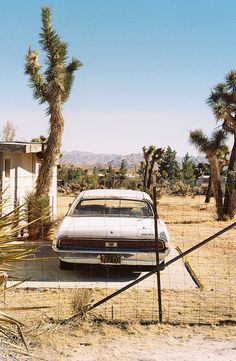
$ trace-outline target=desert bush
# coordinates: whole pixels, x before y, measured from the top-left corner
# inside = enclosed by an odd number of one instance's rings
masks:
[[[123,183],[123,187],[127,189],[137,190],[142,188],[142,182],[140,178],[138,177],[136,178],[131,179],[127,178],[126,178]]]
[[[81,184],[77,183],[71,183],[70,186],[71,192],[79,192],[81,189]]]
[[[26,212],[28,223],[28,230],[29,238],[33,240],[40,239],[45,239],[51,230],[53,226],[53,222],[51,216],[51,211],[49,198],[46,194],[36,198],[35,192],[29,192],[26,196],[25,201],[26,199]]]
[[[179,195],[186,196],[192,193],[192,187],[187,183],[180,181],[179,181],[172,185],[171,190],[171,194],[174,195]]]
[[[72,315],[76,315],[78,318],[84,320],[86,317],[87,312],[93,301],[92,298],[93,290],[91,289],[77,289],[74,293],[71,303],[71,309]]]
[[[195,195],[205,195],[207,194],[208,184],[203,184],[199,186],[195,186],[194,189],[193,187]]]

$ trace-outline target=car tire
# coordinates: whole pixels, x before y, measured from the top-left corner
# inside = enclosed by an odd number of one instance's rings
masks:
[[[70,270],[74,268],[74,264],[73,263],[65,262],[60,259],[60,264],[59,268],[62,270]]]

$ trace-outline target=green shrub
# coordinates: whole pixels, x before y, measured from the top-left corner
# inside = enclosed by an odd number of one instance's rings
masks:
[[[192,189],[190,185],[187,183],[181,181],[177,181],[171,188],[171,194],[175,195],[179,195],[186,196],[189,194],[191,194]]]
[[[37,198],[34,192],[29,192],[26,196],[25,201],[26,199],[26,211],[29,225],[28,226],[28,230],[29,238],[33,240],[40,239],[45,239],[49,233],[53,226],[53,222],[51,216],[51,210],[49,198],[47,195],[42,195]]]

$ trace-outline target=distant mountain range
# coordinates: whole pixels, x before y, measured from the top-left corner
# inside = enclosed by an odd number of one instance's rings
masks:
[[[64,151],[60,159],[60,163],[67,164],[71,164],[82,167],[89,166],[107,166],[110,164],[115,167],[120,166],[122,160],[124,159],[127,163],[128,168],[132,168],[138,165],[140,161],[144,159],[142,153],[124,155],[116,154],[105,154],[101,153],[101,154],[89,152],[77,151]],[[202,162],[206,162],[205,158],[199,156],[197,157],[191,157],[192,161],[196,164]],[[181,165],[183,157],[177,157],[177,160]]]

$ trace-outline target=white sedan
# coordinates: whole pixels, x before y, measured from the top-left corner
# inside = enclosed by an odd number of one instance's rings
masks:
[[[153,267],[156,263],[156,253],[158,250],[160,262],[163,262],[170,250],[169,235],[166,225],[161,219],[158,219],[158,242],[155,241],[153,202],[148,194],[140,191],[107,189],[105,190],[100,189],[96,190],[88,190],[80,193],[71,206],[67,214],[62,220],[57,230],[53,244],[53,248],[56,252],[60,260],[60,268],[65,269],[71,264],[77,263],[82,264],[125,265],[137,267]]]

